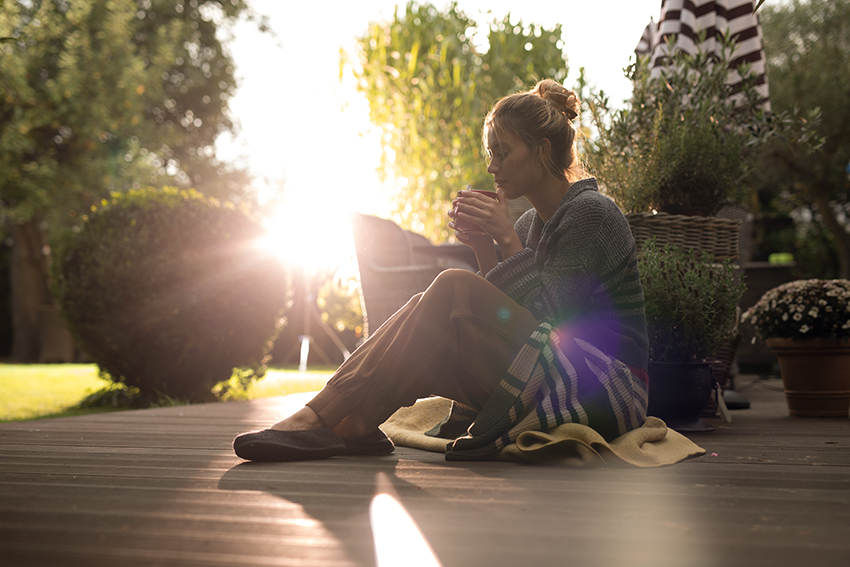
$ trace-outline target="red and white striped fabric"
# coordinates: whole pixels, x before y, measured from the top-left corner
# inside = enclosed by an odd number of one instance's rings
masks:
[[[732,59],[729,83],[733,85],[740,83],[740,76],[736,69],[743,63],[749,63],[757,78],[757,89],[764,101],[764,108],[769,110],[769,94],[761,29],[754,8],[755,2],[751,0],[662,0],[659,22],[650,21],[634,53],[640,55],[650,55],[651,76],[658,77],[666,61],[668,37],[675,37],[676,47],[688,53],[695,53],[697,49],[696,39],[701,31],[705,31],[705,39],[700,46],[711,52],[719,52],[721,46],[718,38],[728,30],[736,41],[736,49]]]

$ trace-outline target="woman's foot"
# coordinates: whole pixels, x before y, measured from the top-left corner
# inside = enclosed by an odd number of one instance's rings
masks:
[[[345,439],[362,437],[373,433],[378,430],[378,424],[364,418],[357,414],[352,414],[345,418],[337,425],[333,428],[335,432]]]
[[[320,459],[346,454],[348,449],[343,439],[328,428],[301,430],[282,430],[268,429],[241,434],[234,439],[233,448],[236,454],[243,459],[253,461],[292,461]]]
[[[348,450],[348,455],[386,455],[394,452],[394,444],[378,427],[375,423],[357,414],[353,414],[347,417],[334,428],[335,433],[339,434],[345,443]]]
[[[394,444],[374,424],[356,415],[352,415],[346,418],[333,429],[327,427],[315,411],[307,406],[265,430],[246,433],[236,437],[233,444],[236,454],[245,460],[260,461],[284,461],[318,459],[345,454],[358,455],[385,455],[394,451]]]
[[[363,455],[374,456],[387,455],[393,452],[395,447],[393,442],[379,429],[375,429],[370,433],[357,437],[349,437],[343,439],[347,449],[347,455]]]
[[[271,426],[270,429],[282,431],[301,431],[317,429],[326,427],[323,421],[313,409],[308,406],[306,406],[290,416]]]
[[[281,431],[300,431],[320,429],[326,427],[325,423],[317,413],[308,406],[306,406],[290,416],[271,426],[270,429]],[[378,425],[356,413],[345,418],[333,428],[334,432],[344,439],[361,438],[365,436],[376,435],[379,430]]]

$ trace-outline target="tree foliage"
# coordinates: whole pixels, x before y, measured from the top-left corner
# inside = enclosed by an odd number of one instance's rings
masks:
[[[796,209],[798,217],[816,219],[815,227],[821,247],[827,242],[834,251],[834,259],[824,253],[816,264],[820,273],[810,273],[809,277],[850,277],[850,244],[847,237],[850,219],[850,114],[850,2],[826,0],[793,1],[764,6],[760,12],[773,108],[778,111],[797,113],[819,108],[823,118],[815,129],[826,140],[819,152],[809,155],[791,151],[787,145],[777,143],[771,148],[760,168],[763,174],[759,192],[760,202],[765,209],[786,214]],[[799,234],[813,235],[812,229]]]
[[[12,268],[15,339],[13,358],[30,361],[37,349],[35,312],[40,304],[48,303],[45,227],[53,231],[71,222],[108,193],[151,184],[191,185],[209,195],[236,200],[245,199],[247,175],[217,160],[213,144],[220,133],[234,128],[227,114],[227,102],[236,90],[233,61],[220,40],[220,27],[250,12],[245,0],[93,0],[84,2],[61,0],[7,1],[0,13],[0,36],[15,39],[0,45],[0,219],[9,225],[14,242]]]
[[[238,192],[242,189],[217,187],[216,174],[228,174],[216,160],[212,146],[219,133],[234,128],[226,114],[227,102],[237,89],[232,61],[215,32],[222,21],[236,18],[246,8],[243,1],[172,2],[161,0],[69,2],[43,1],[10,3],[0,17],[0,35],[11,35],[26,27],[28,39],[4,45],[0,73],[0,202],[3,212],[15,221],[26,221],[34,215],[60,209],[63,217],[113,190],[122,190],[130,186],[166,180],[202,188],[209,193]]]
[[[0,44],[9,43],[13,42],[18,38],[14,36],[0,36]],[[0,10],[3,10],[5,2],[5,0],[0,0]]]
[[[359,89],[369,100],[371,121],[381,130],[384,152],[380,166],[384,179],[396,179],[401,187],[398,194],[397,211],[402,225],[440,241],[448,238],[445,213],[454,194],[468,184],[483,188],[491,183],[481,142],[482,119],[497,98],[532,85],[543,77],[561,81],[567,76],[567,65],[562,49],[560,25],[550,30],[535,24],[525,24],[508,16],[486,26],[487,42],[482,46],[478,43],[479,25],[453,3],[442,11],[430,4],[409,2],[404,9],[397,7],[391,20],[371,23],[366,33],[358,39],[357,61],[342,54],[341,65],[352,63]]]

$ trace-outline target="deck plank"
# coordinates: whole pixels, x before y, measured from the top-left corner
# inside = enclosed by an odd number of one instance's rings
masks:
[[[0,424],[0,554],[3,566],[208,566],[375,565],[368,511],[379,473],[385,474],[445,567],[538,565],[767,566],[795,565],[846,566],[850,558],[850,419],[790,419],[781,392],[755,386],[746,391],[753,408],[734,412],[732,424],[709,418],[716,431],[689,435],[709,452],[703,457],[661,469],[577,469],[554,465],[446,462],[441,455],[401,447],[388,457],[339,457],[322,461],[294,463],[244,463],[231,452],[231,440],[238,432],[263,427],[304,404],[304,396],[136,411],[16,423]]]

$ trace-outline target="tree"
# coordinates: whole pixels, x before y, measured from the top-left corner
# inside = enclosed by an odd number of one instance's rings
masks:
[[[847,235],[850,224],[850,114],[850,27],[850,2],[827,0],[794,1],[764,6],[760,12],[773,109],[777,111],[794,112],[820,108],[823,118],[817,126],[817,133],[826,140],[820,151],[813,154],[794,152],[787,145],[777,144],[772,147],[761,167],[764,174],[759,195],[763,207],[787,213],[794,210],[821,223],[826,230],[821,232],[834,250],[834,258],[823,255],[818,267],[821,276],[831,275],[850,279],[850,242]]]
[[[468,184],[482,188],[491,184],[481,143],[482,122],[490,106],[497,98],[532,85],[540,78],[565,79],[568,70],[562,49],[560,25],[549,31],[536,24],[512,23],[510,16],[489,24],[486,48],[482,50],[476,43],[477,23],[458,9],[455,2],[442,12],[430,4],[409,2],[403,12],[397,7],[392,20],[371,23],[367,32],[358,39],[358,58],[354,70],[359,89],[369,100],[371,121],[381,130],[384,152],[379,169],[385,179],[395,178],[402,185],[398,194],[397,213],[402,225],[438,240],[448,239],[445,213],[454,194]],[[352,62],[343,54],[342,65]]]
[[[88,2],[38,0],[9,2],[0,14],[0,35],[19,39],[0,46],[0,212],[14,239],[12,259],[13,358],[22,361],[36,360],[39,347],[37,320],[39,307],[51,303],[47,282],[49,257],[48,234],[63,228],[109,192],[152,184],[190,185],[216,197],[245,197],[245,174],[218,162],[212,145],[219,133],[234,128],[226,114],[227,102],[236,90],[233,63],[217,36],[218,27],[249,12],[245,0],[196,0],[172,2],[165,0],[95,0]],[[28,37],[18,37],[24,27]]]

